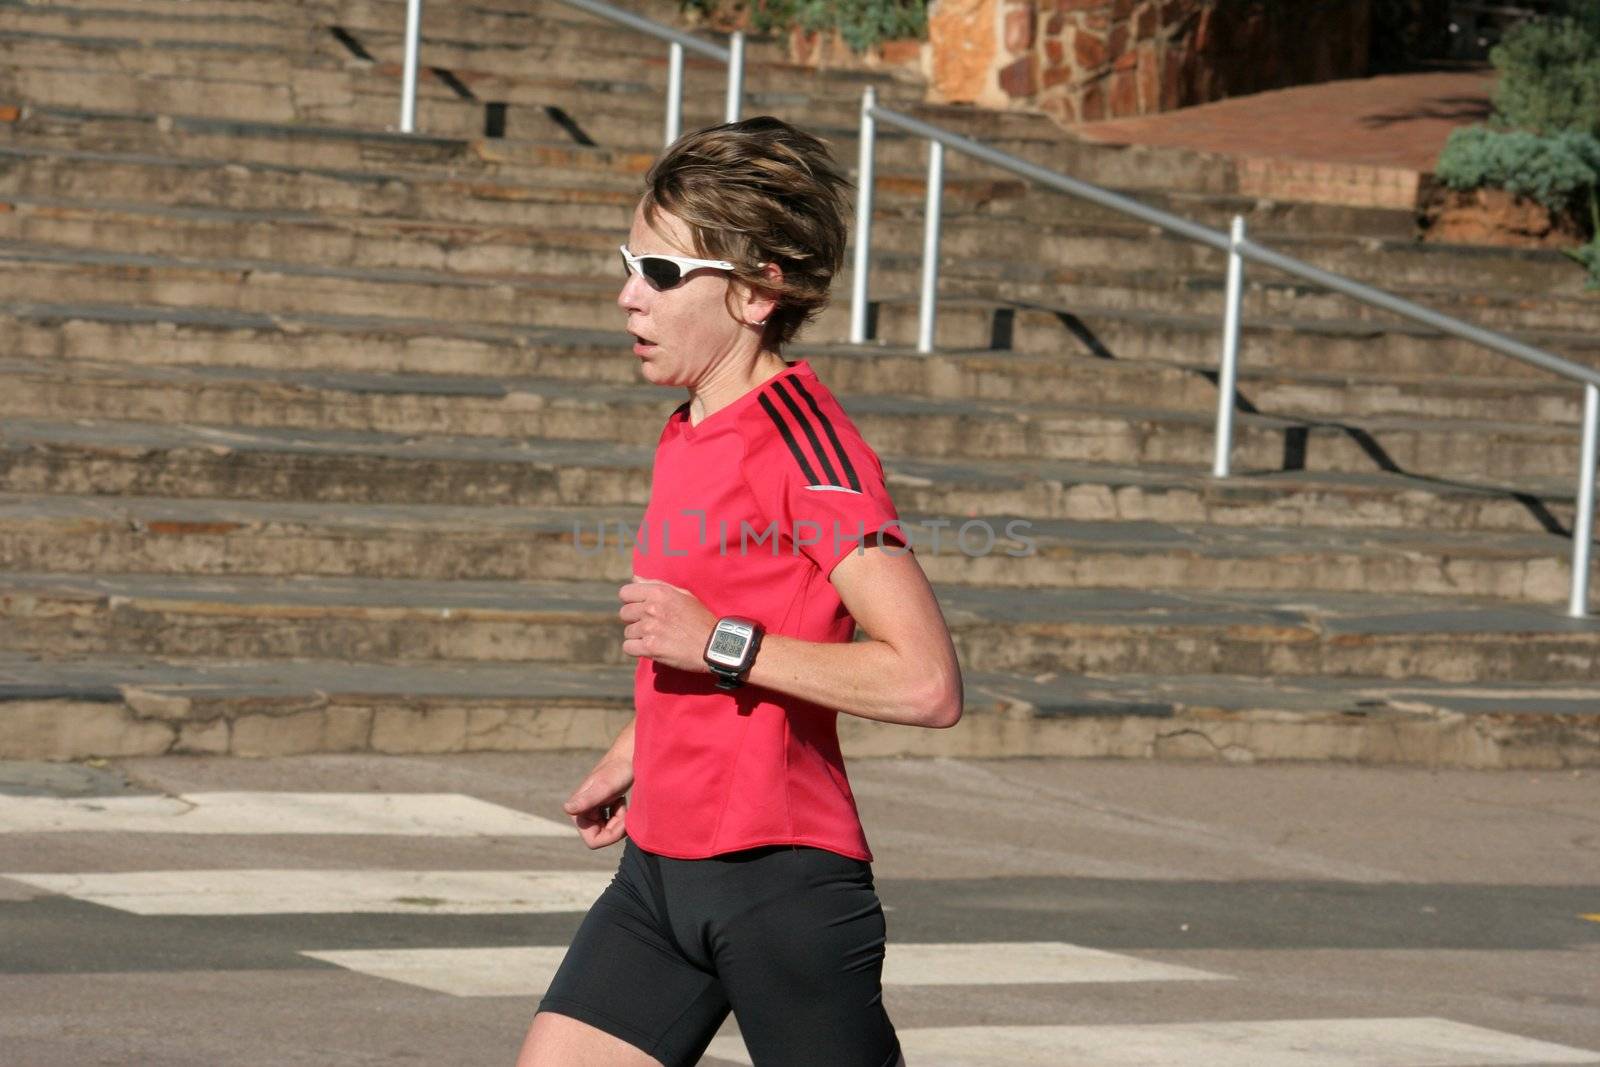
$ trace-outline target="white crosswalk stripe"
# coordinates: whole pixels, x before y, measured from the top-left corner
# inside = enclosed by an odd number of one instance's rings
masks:
[[[550,913],[586,911],[611,880],[611,872],[559,871],[265,870],[179,870],[138,872],[61,874],[7,873],[3,877],[55,893],[141,915],[232,915],[349,913],[441,914]]]
[[[1600,1063],[1599,1054],[1436,1018],[1288,1020],[1111,1026],[997,1026],[901,1029],[898,1034],[907,1061],[921,1067],[1146,1067],[1153,1064],[1222,1064],[1228,1067],[1469,1067]],[[745,1065],[752,1062],[740,1038],[719,1036],[708,1049],[710,1055]]]
[[[883,979],[886,986],[1044,984],[1154,981],[1219,980],[1225,976],[1062,943],[983,943],[967,944],[892,944],[888,951]],[[357,950],[302,953],[355,971],[457,996],[533,996],[543,993],[565,953],[561,948],[502,947],[399,950]]]
[[[264,792],[204,792],[175,796],[142,796],[67,798],[0,795],[0,826],[12,833],[77,832],[235,834],[400,835],[413,836],[568,836],[572,826],[458,794],[392,794]]]
[[[1031,943],[891,944],[885,956],[884,983],[898,985],[963,985],[1221,980],[1227,976],[1064,943]]]
[[[309,951],[301,954],[360,973],[459,997],[539,996],[547,989],[567,951],[564,947],[522,947],[323,951]]]
[[[1226,1064],[1230,1067],[1459,1067],[1600,1064],[1599,1053],[1437,1018],[1310,1018],[1113,1025],[953,1026],[899,1028],[907,1059],[919,1067],[1128,1067],[1151,1064]],[[583,913],[613,878],[610,870],[424,870],[259,868],[0,874],[26,886],[142,916],[231,916],[350,913],[416,915]],[[92,798],[0,797],[0,831],[16,834],[79,833],[453,837],[566,837],[572,827],[460,794],[237,792]],[[906,991],[935,986],[994,987],[1059,984],[1232,982],[1231,976],[1136,956],[1056,942],[892,943],[885,960],[884,985]],[[303,956],[361,975],[460,998],[535,998],[546,989],[567,950],[565,945],[325,950],[316,945],[296,946]],[[713,1042],[708,1054],[734,1063],[752,1063],[740,1037],[731,1028]]]

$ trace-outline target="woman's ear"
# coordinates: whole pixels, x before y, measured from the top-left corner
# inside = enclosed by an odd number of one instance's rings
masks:
[[[765,285],[748,287],[743,301],[742,318],[747,325],[756,326],[764,325],[768,317],[777,309],[783,282],[783,273],[781,268],[775,261],[763,264],[762,272]]]

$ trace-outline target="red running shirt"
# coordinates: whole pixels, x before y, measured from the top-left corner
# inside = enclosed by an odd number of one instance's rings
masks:
[[[686,403],[669,417],[656,449],[650,499],[634,550],[634,574],[689,590],[717,616],[738,615],[758,620],[768,632],[813,642],[849,642],[856,626],[828,578],[836,563],[880,531],[894,545],[905,545],[878,458],[809,366],[802,360],[691,427]],[[644,850],[688,860],[769,844],[804,844],[871,861],[840,751],[834,710],[750,685],[731,691],[719,690],[712,674],[666,668],[642,657],[635,677],[635,781],[627,816],[628,835]]]

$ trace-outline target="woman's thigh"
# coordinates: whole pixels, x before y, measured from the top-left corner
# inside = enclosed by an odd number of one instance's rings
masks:
[[[899,1044],[882,1002],[881,978],[886,938],[885,916],[874,888],[869,864],[817,849],[795,849],[775,855],[787,865],[791,889],[723,922],[716,938],[716,966],[754,1064],[764,1067],[826,1063],[835,1067],[892,1067],[899,1059]]]
[[[633,848],[626,849],[616,878],[586,915],[539,1007],[539,1017],[552,1012],[625,1043],[669,1067],[696,1064],[730,1009],[719,977],[685,958],[656,902],[660,898]],[[537,1024],[528,1038],[542,1056],[548,1040],[586,1041],[599,1048],[614,1047],[595,1036],[561,1023]],[[564,1061],[552,1059],[531,1062],[558,1064]]]

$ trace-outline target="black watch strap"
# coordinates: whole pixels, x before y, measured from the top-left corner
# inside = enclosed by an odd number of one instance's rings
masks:
[[[725,667],[713,666],[712,671],[717,677],[716,685],[719,689],[730,690],[738,689],[744,685],[748,671],[737,672]]]

